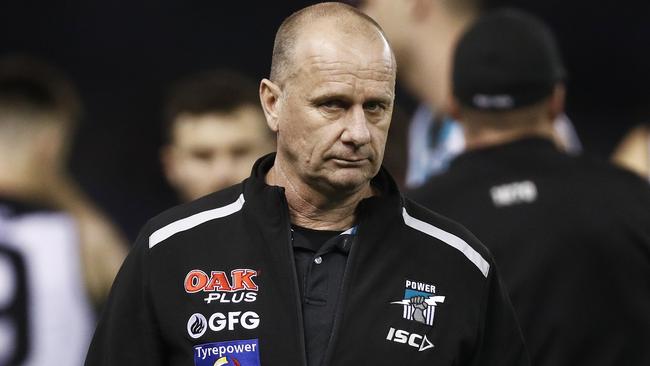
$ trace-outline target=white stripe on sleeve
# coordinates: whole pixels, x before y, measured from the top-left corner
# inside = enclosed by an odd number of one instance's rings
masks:
[[[241,194],[236,201],[225,206],[200,212],[191,216],[175,221],[157,230],[149,236],[149,248],[151,248],[175,234],[191,229],[199,225],[212,220],[228,216],[241,210],[245,201],[243,193]]]
[[[409,215],[405,208],[403,210],[403,218],[406,225],[417,230],[437,239],[445,243],[458,250],[478,268],[485,277],[487,277],[489,272],[490,266],[488,262],[474,249],[466,242],[462,239],[455,235]]]

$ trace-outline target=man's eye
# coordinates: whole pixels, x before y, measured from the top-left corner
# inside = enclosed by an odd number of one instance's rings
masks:
[[[195,150],[190,152],[190,154],[193,159],[205,162],[210,161],[213,157],[213,152],[209,150]]]
[[[329,100],[321,103],[320,106],[326,109],[334,110],[341,109],[345,109],[347,106],[345,102],[341,100]]]
[[[366,102],[368,103],[364,103],[364,109],[369,112],[373,112],[374,113],[382,111],[385,109],[385,105],[383,103],[379,102]]]
[[[242,158],[252,153],[252,146],[239,146],[232,149],[231,152],[232,157],[237,159],[238,158]]]

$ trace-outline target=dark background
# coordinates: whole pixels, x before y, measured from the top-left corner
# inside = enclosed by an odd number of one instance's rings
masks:
[[[176,203],[174,195],[164,183],[158,160],[162,100],[170,83],[189,73],[216,67],[228,67],[240,70],[258,79],[267,76],[275,30],[291,12],[318,1],[249,1],[231,2],[214,0],[134,1],[89,1],[5,1],[0,4],[0,53],[21,52],[41,58],[63,70],[78,86],[85,105],[85,116],[77,132],[70,163],[72,172],[90,194],[132,239],[147,218]],[[570,77],[567,109],[587,151],[606,158],[625,132],[634,124],[650,121],[650,1],[585,2],[550,0],[491,0],[490,6],[514,5],[530,10],[545,19],[555,31],[566,60]],[[408,105],[408,97],[400,92],[399,97]]]

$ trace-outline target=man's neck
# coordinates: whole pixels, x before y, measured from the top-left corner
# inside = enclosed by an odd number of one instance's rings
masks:
[[[521,129],[498,130],[486,129],[482,129],[479,131],[465,131],[465,147],[467,151],[501,145],[525,138],[536,137],[546,138],[553,141],[553,130],[544,128],[523,128]]]
[[[68,178],[61,172],[60,174],[53,169],[51,165],[47,165],[36,155],[30,155],[22,153],[10,154],[6,154],[3,148],[0,152],[0,194],[23,200],[42,203],[50,203],[50,198],[53,193],[60,193],[61,186],[60,182]]]
[[[25,175],[21,174],[11,174],[11,171],[2,171],[1,164],[0,165],[0,195],[14,198],[15,199],[30,201],[42,201],[46,196],[42,187],[34,183],[35,180],[24,179]]]
[[[266,176],[266,182],[271,185],[285,187],[285,194],[289,209],[290,219],[293,224],[306,228],[317,230],[345,230],[353,226],[356,218],[356,209],[360,201],[373,195],[370,184],[355,191],[334,196],[321,192],[295,177],[276,159],[274,166],[270,169]]]

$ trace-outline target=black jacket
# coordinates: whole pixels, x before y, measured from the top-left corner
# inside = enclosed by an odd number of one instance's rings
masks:
[[[638,177],[607,164],[587,157],[572,157],[558,151],[549,140],[529,138],[507,144],[465,153],[452,162],[448,172],[433,179],[410,197],[424,205],[466,225],[492,252],[497,262],[519,319],[533,366],[575,366],[650,365],[650,229],[650,187]]]
[[[259,160],[251,176],[241,184],[167,211],[150,221],[143,230],[118,276],[89,351],[86,365],[100,366],[155,365],[248,365],[289,366],[306,365],[301,306],[290,238],[290,222],[283,188],[265,185],[264,177],[275,158],[271,155]],[[503,290],[488,252],[474,237],[461,227],[403,198],[387,173],[383,169],[372,182],[382,195],[362,201],[358,208],[358,229],[347,264],[336,319],[323,365],[528,365],[527,357],[512,308]],[[415,304],[421,311],[423,299],[431,304],[414,316]]]

